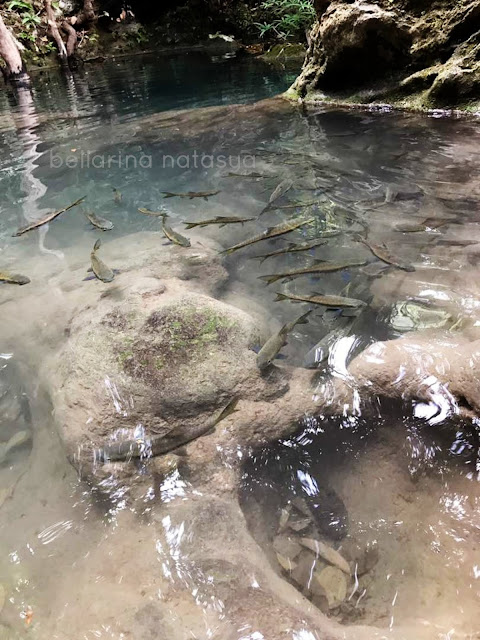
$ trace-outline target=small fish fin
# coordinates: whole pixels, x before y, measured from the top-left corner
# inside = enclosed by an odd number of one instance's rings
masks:
[[[198,225],[195,223],[189,223],[186,222],[182,223],[186,226],[186,230],[192,229],[196,227]]]
[[[267,275],[263,276],[259,276],[258,279],[260,279],[265,282],[269,285],[283,278],[281,277],[283,276],[273,275]]]
[[[289,299],[288,296],[282,293],[276,292],[276,296],[277,296],[274,301],[275,302],[287,300]]]
[[[299,318],[295,323],[296,325],[301,324],[308,324],[309,320],[308,318],[310,314],[311,314],[313,310],[311,309],[306,312],[306,313],[299,317]]]
[[[314,291],[312,295],[315,296],[323,296],[326,294],[323,292]]]
[[[95,243],[93,249],[94,252],[98,251],[101,245],[101,240],[99,237]]]
[[[208,202],[208,196],[205,196],[203,197],[204,201]],[[192,198],[193,197],[189,198],[192,199]]]
[[[95,280],[96,278],[96,276],[94,275],[90,275],[86,277],[82,280],[84,281],[88,281]]]
[[[174,194],[171,192],[160,192],[163,194],[164,198],[170,198],[174,197]]]
[[[215,426],[224,419],[237,411],[236,407],[239,401],[239,399],[237,398],[233,398],[222,411],[219,415],[217,419],[215,421],[214,426]]]
[[[257,345],[253,345],[250,349],[255,353],[258,354],[260,351],[262,347],[261,346],[256,344]]]
[[[280,353],[275,356],[276,361],[277,360],[284,360],[288,359],[288,356]]]
[[[322,259],[317,258],[315,259],[314,260],[314,264],[326,263],[325,262],[327,261]]]

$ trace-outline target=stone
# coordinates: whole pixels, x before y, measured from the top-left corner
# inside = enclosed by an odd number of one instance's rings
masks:
[[[286,528],[290,516],[290,512],[291,510],[290,505],[285,508],[281,509],[278,531],[281,532]]]
[[[359,394],[368,389],[368,397],[375,395],[400,399],[404,401],[417,401],[416,412],[422,411],[422,416],[427,419],[434,418],[441,412],[444,420],[447,415],[471,416],[480,414],[480,400],[478,396],[479,378],[477,363],[480,358],[480,340],[469,340],[467,335],[459,335],[446,331],[430,331],[412,332],[396,340],[374,343],[354,359],[349,366],[349,372]],[[342,394],[343,385],[339,384],[338,393]]]
[[[349,4],[334,1],[321,18],[317,35],[322,51],[321,66],[317,79],[317,87],[322,88],[344,88],[382,77],[385,72],[403,67],[408,62],[411,39],[408,28],[395,10],[386,10],[374,3],[356,2]]]
[[[351,570],[347,561],[334,549],[321,541],[309,538],[300,538],[300,544],[309,549],[322,558],[330,564],[337,567],[347,575],[351,575]]]
[[[292,506],[298,511],[308,518],[312,518],[312,514],[305,500],[304,499],[297,496],[292,501]]]
[[[311,582],[316,564],[316,560],[314,554],[303,550],[297,559],[297,565],[291,575],[292,580],[297,584],[301,591],[305,590],[309,591]]]
[[[286,571],[290,573],[297,567],[297,563],[293,562],[290,558],[283,555],[279,553],[276,553],[277,560],[281,567]]]
[[[453,324],[452,316],[447,311],[428,306],[410,301],[404,301],[394,305],[390,315],[390,323],[393,329],[399,332],[406,332],[410,331],[445,327],[449,324]]]
[[[311,519],[305,518],[300,519],[294,520],[290,519],[288,523],[288,527],[292,529],[294,531],[299,532],[305,530],[311,523]]]
[[[296,558],[300,553],[302,549],[301,545],[294,539],[290,536],[286,535],[279,535],[274,538],[273,543],[273,547],[275,551],[283,556],[292,560]]]
[[[347,580],[345,575],[341,570],[336,567],[331,566],[325,568],[319,573],[314,575],[314,578],[324,590],[327,598],[330,609],[337,607],[346,599],[347,593]]]
[[[387,104],[417,109],[458,108],[473,110],[480,108],[480,63],[478,33],[480,22],[480,0],[464,0],[454,3],[443,1],[428,3],[419,12],[417,3],[409,2],[400,4],[384,0],[343,2],[339,0],[331,2],[321,2],[317,10],[317,20],[310,33],[310,42],[302,71],[288,95],[294,98],[303,97],[308,102],[335,101],[359,104]]]

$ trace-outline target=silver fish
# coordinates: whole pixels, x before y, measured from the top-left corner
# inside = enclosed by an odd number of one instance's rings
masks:
[[[275,358],[287,342],[288,335],[297,324],[307,324],[311,309],[309,311],[293,321],[284,325],[279,332],[269,338],[257,355],[256,363],[257,362],[258,369],[263,370],[270,366]]]

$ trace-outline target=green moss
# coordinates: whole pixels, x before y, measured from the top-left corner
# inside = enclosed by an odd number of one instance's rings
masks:
[[[134,377],[138,377],[151,383],[159,383],[167,376],[172,375],[182,366],[206,356],[205,350],[227,343],[238,324],[208,307],[198,308],[193,306],[179,305],[161,311],[152,313],[148,318],[143,327],[132,341],[131,348],[119,352],[118,359],[126,373]],[[124,345],[126,339],[121,340]]]
[[[304,45],[299,43],[285,43],[274,45],[271,49],[262,56],[262,58],[268,61],[272,61],[281,58],[302,58],[305,56],[306,50]]]
[[[290,87],[285,93],[284,91],[283,97],[288,100],[295,101],[296,103],[300,97],[299,93],[292,87]]]
[[[134,354],[133,351],[123,351],[119,353],[118,358],[119,363],[123,365],[128,359],[133,358]]]

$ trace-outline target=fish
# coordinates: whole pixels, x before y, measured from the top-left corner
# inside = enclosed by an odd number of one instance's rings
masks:
[[[401,262],[395,257],[391,254],[388,248],[384,245],[376,245],[372,244],[365,239],[360,236],[356,236],[357,241],[363,243],[372,253],[376,257],[382,261],[388,264],[405,271],[410,272],[415,271],[415,268],[411,265],[406,264]]]
[[[211,219],[204,220],[196,222],[184,222],[187,230],[197,227],[204,227],[210,225],[220,225],[220,228],[228,224],[234,224],[239,223],[243,225],[246,222],[252,221],[257,218],[245,218],[222,216],[216,216],[215,218]]]
[[[310,207],[318,203],[315,201],[311,201],[305,203],[299,202],[291,203],[283,205],[276,205],[269,208],[272,210],[279,210],[297,208],[305,208]]]
[[[189,239],[174,231],[166,221],[165,217],[163,217],[162,226],[162,230],[166,238],[175,244],[179,246],[186,247],[190,247],[191,243]]]
[[[284,325],[279,332],[270,337],[257,354],[256,362],[258,367],[261,371],[265,369],[271,365],[273,361],[281,350],[287,343],[288,334],[293,330],[297,324],[308,324],[308,317],[312,311],[310,309],[309,311],[293,321]]]
[[[163,191],[161,192],[164,196],[164,198],[170,198],[175,197],[192,199],[197,198],[202,198],[206,201],[208,201],[208,198],[217,195],[222,191],[218,190],[217,191],[195,192],[178,193],[174,192]]]
[[[259,215],[261,215],[267,211],[271,209],[274,202],[282,197],[291,189],[293,185],[293,181],[289,179],[285,179],[281,181],[270,195],[268,203],[265,208],[261,211]]]
[[[169,216],[168,212],[162,209],[160,211],[156,212],[149,210],[145,208],[137,208],[140,213],[154,217],[169,217]]]
[[[30,231],[40,227],[52,221],[65,212],[80,204],[85,200],[86,196],[84,196],[66,207],[57,211],[48,214],[42,218],[24,227],[17,230],[13,235],[13,237],[18,237]]]
[[[320,273],[328,273],[365,265],[367,261],[338,262],[328,262],[321,260],[316,260],[313,265],[297,270],[275,274],[271,274],[259,276],[260,279],[270,284],[282,279],[288,279],[310,274],[313,275]]]
[[[121,192],[115,188],[113,188],[112,191],[113,191],[113,195],[114,201],[118,204],[119,204],[123,201],[122,200],[123,197]]]
[[[93,212],[86,212],[85,214],[87,218],[91,223],[95,227],[99,229],[104,231],[109,230],[113,230],[114,226],[112,222],[108,220],[98,216]]]
[[[290,179],[283,179],[277,186],[271,194],[269,198],[269,204],[272,204],[278,199],[287,193],[291,189],[293,185],[293,181]]]
[[[107,283],[113,281],[114,277],[114,273],[96,254],[99,249],[101,245],[101,241],[102,240],[98,239],[95,244],[93,249],[91,253],[91,262],[92,270],[95,276],[100,280]]]
[[[257,256],[250,256],[254,259],[260,259],[261,264],[268,258],[289,253],[301,252],[324,245],[328,242],[324,239],[315,239],[314,241],[299,244],[293,243],[295,242],[290,242],[286,248],[265,254]]]
[[[0,272],[0,282],[3,282],[11,284],[24,285],[29,283],[32,281],[28,277],[20,274],[12,274],[4,272]]]
[[[223,420],[237,412],[238,398],[233,398],[221,411],[218,415],[214,417],[205,424],[200,426],[195,432],[183,433],[170,432],[162,436],[158,435],[149,438],[133,439],[111,444],[94,452],[94,457],[97,462],[113,462],[153,457],[173,451],[198,438],[213,432],[216,426]]]
[[[315,293],[311,296],[290,294],[285,294],[277,292],[275,302],[289,300],[294,303],[301,303],[301,302],[335,308],[357,308],[367,306],[364,301],[356,299],[333,295],[325,295],[321,293]]]
[[[253,172],[246,174],[231,172],[227,173],[227,177],[238,177],[254,179],[263,178],[269,178],[272,177],[267,175],[254,172]]]
[[[316,219],[312,217],[310,218],[294,219],[266,229],[262,234],[255,236],[222,251],[221,254],[230,254],[240,249],[255,243],[268,239],[280,236],[288,233],[313,222]]]

